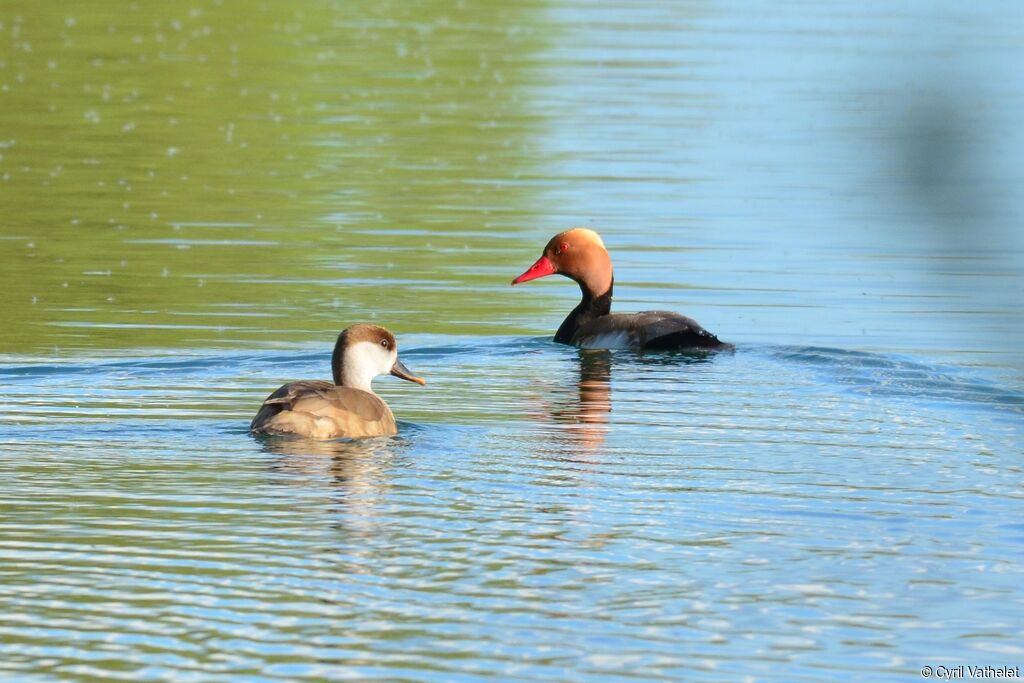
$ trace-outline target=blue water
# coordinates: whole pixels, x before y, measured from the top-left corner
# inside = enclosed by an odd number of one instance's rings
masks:
[[[423,389],[381,379],[377,385],[401,420],[399,437],[324,443],[251,437],[244,432],[254,405],[278,376],[321,377],[330,353],[310,350],[4,365],[0,374],[8,388],[0,469],[4,481],[2,666],[8,673],[35,671],[74,679],[100,675],[138,679],[237,676],[259,680],[314,678],[699,679],[774,678],[896,680],[927,664],[1013,660],[1021,656],[1022,554],[1020,433],[1024,396],[967,371],[899,357],[814,347],[754,346],[707,356],[579,351],[540,338],[438,339],[409,337],[403,357],[431,382]]]
[[[93,681],[493,680],[916,681],[923,666],[1024,666],[1024,226],[1024,76],[1018,3],[900,3],[604,2],[303,4],[268,1],[246,10],[199,0],[191,10],[94,3],[91,14],[15,0],[0,18],[0,260],[8,276],[0,352],[0,679]],[[355,321],[377,321],[395,330],[404,362],[429,382],[423,388],[382,376],[374,384],[400,421],[395,438],[326,442],[253,437],[245,431],[260,402],[285,380],[326,378],[335,334]],[[554,278],[509,288],[554,232],[576,224],[599,229],[615,263],[615,310],[671,309],[692,316],[737,349],[712,355],[581,351],[549,340],[579,295],[571,282]]]

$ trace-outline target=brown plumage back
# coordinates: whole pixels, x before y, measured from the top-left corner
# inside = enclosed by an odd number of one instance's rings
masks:
[[[266,399],[250,425],[250,431],[267,434],[288,434],[317,438],[360,437],[397,434],[396,423],[390,408],[375,394],[350,387],[337,386],[325,381],[303,380],[283,385]]]

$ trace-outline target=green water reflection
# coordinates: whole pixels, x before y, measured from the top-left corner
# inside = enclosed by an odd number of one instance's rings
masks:
[[[513,299],[505,283],[484,275],[487,267],[507,260],[508,248],[532,255],[536,245],[517,242],[508,228],[530,223],[544,197],[535,138],[545,125],[544,113],[531,107],[531,90],[542,76],[536,55],[554,40],[537,18],[541,4],[409,2],[289,3],[196,2],[188,5],[108,2],[80,6],[13,0],[0,9],[0,195],[3,208],[0,262],[7,277],[6,324],[0,352],[286,342],[314,339],[354,320],[378,317],[400,332],[521,332],[490,309]],[[541,296],[513,298],[520,312],[543,304]]]

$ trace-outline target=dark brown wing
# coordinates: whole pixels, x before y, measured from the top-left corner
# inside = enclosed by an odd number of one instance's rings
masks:
[[[348,387],[339,387],[328,382],[311,380],[293,382],[282,386],[266,399],[250,426],[251,431],[272,434],[292,434],[317,438],[359,437],[393,434],[397,431],[392,413],[382,399],[372,393]]]
[[[692,319],[670,311],[646,311],[630,314],[612,314],[599,317],[582,327],[572,341],[579,346],[597,348],[631,348],[642,350],[723,349],[734,348],[731,344],[722,342]]]
[[[274,415],[286,410],[290,410],[293,403],[296,399],[310,392],[314,392],[318,390],[329,390],[335,386],[329,382],[314,380],[292,382],[281,386],[271,394],[265,400],[250,425],[250,431],[260,431],[261,426],[266,424]]]

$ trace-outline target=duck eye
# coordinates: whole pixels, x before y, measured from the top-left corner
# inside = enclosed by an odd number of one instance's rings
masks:
[[[561,253],[567,251],[569,247],[568,243],[562,243],[560,244],[559,249],[559,253]]]
[[[381,346],[385,348],[388,348],[389,344],[387,340],[385,339],[381,339],[380,342]]]

